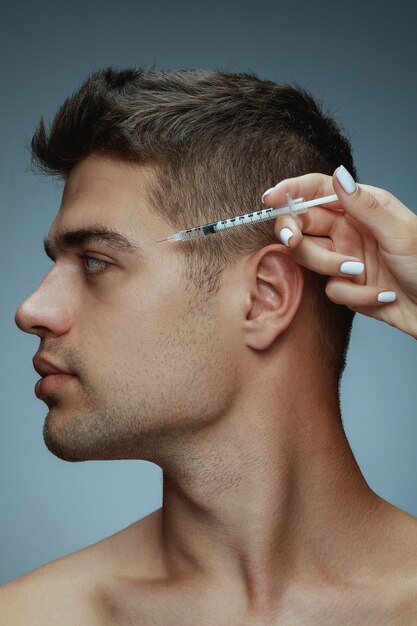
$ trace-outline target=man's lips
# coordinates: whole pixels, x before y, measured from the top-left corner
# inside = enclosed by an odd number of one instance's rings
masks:
[[[45,359],[40,357],[33,357],[33,364],[34,368],[39,375],[43,377],[53,374],[59,374],[74,375],[73,373],[60,367]]]
[[[40,399],[42,399],[50,394],[50,393],[59,391],[62,387],[72,380],[76,380],[77,377],[75,375],[67,374],[48,374],[48,375],[38,380],[34,387],[35,395]]]
[[[45,359],[38,356],[33,357],[33,365],[38,374],[43,377],[35,383],[35,394],[40,400],[51,392],[57,391],[67,382],[72,379],[76,378],[76,375],[69,371]]]

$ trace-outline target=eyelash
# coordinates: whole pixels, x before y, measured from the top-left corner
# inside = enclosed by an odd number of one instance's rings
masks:
[[[80,258],[86,261],[91,260],[95,261],[100,264],[102,268],[97,271],[86,271],[86,274],[89,275],[95,276],[100,275],[107,271],[110,267],[111,263],[106,262],[102,260],[89,255],[81,255],[80,253],[79,258]]]

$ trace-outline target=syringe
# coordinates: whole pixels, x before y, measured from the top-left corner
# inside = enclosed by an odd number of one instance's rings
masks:
[[[229,228],[233,228],[242,225],[255,223],[260,221],[272,219],[282,215],[289,214],[295,215],[307,212],[307,208],[336,201],[340,198],[335,194],[307,201],[302,197],[292,200],[290,193],[286,193],[287,204],[277,207],[269,208],[243,215],[240,215],[223,220],[186,229],[169,236],[165,239],[157,241],[156,243],[164,241],[185,241],[214,234]]]

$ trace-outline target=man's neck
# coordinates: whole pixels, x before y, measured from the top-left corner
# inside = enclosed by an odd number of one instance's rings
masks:
[[[167,568],[172,575],[200,573],[231,586],[235,582],[237,591],[253,606],[265,606],[279,598],[293,581],[297,584],[322,583],[367,579],[373,564],[378,568],[376,556],[384,534],[390,531],[386,526],[390,506],[369,488],[356,462],[342,427],[337,393],[321,393],[318,400],[317,390],[303,389],[302,397],[271,397],[270,389],[263,400],[256,398],[252,405],[244,396],[222,420],[193,434],[185,434],[180,445],[176,442],[161,464],[164,474],[161,537]]]

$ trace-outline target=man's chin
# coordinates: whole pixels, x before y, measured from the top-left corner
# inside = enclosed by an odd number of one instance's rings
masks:
[[[85,418],[81,423],[74,415],[70,416],[62,415],[64,414],[55,407],[48,412],[46,417],[43,429],[43,436],[44,442],[48,450],[55,456],[63,461],[72,462],[76,462],[100,460],[117,460],[127,457],[114,454],[114,450],[106,449],[103,441],[95,437],[94,427],[91,432],[86,431],[85,422]]]
[[[137,460],[141,459],[153,461],[148,452],[149,441],[146,436],[140,436],[131,428],[122,428],[123,420],[116,421],[114,410],[103,406],[94,405],[79,396],[75,402],[63,402],[61,398],[52,403],[44,421],[43,432],[44,442],[48,450],[59,459],[70,462],[78,462],[92,460]]]
[[[64,411],[58,407],[56,402],[51,401],[49,408],[50,409],[45,419],[43,430],[43,436],[44,442],[48,450],[58,458],[65,461],[74,462],[92,460],[91,456],[87,452],[82,444],[83,437],[81,432],[77,432],[76,420],[72,417],[65,416]]]

